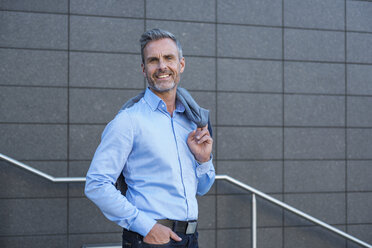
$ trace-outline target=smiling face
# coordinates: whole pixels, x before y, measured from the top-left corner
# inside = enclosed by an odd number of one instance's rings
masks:
[[[168,38],[163,38],[165,39],[156,40],[149,42],[144,49],[144,64],[142,64],[143,73],[147,80],[151,89],[157,92],[161,93],[169,91],[176,88],[180,80],[180,75],[184,72],[185,62],[184,58],[179,58],[177,47],[174,41]]]

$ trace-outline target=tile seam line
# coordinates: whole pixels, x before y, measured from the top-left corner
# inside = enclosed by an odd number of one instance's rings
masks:
[[[281,158],[260,158],[246,159],[224,158],[216,158],[215,160],[218,162],[281,162],[284,160]],[[285,158],[285,162],[323,162],[321,161],[328,162],[341,162],[346,160],[342,158],[310,158],[312,159],[306,158]],[[68,161],[66,159],[56,160],[42,160],[38,158],[36,159],[27,159],[20,158],[19,161],[28,162],[64,162]],[[348,161],[359,162],[368,161],[372,161],[372,158],[351,158],[353,159],[348,159]],[[69,161],[74,162],[88,162],[92,160],[87,159],[72,159]]]
[[[280,162],[284,160],[280,158],[276,159],[224,159],[218,159],[217,157],[216,161],[223,162]],[[341,162],[346,160],[344,158],[334,159],[287,159],[289,158],[285,159],[285,162],[306,162],[306,161],[310,162],[314,161],[315,162],[322,162],[322,161],[326,162],[330,162],[334,161]],[[41,159],[21,159],[18,161],[25,162],[65,162],[68,160],[66,159],[62,159],[58,160],[48,159],[43,160]],[[90,159],[70,159],[71,162],[89,162],[92,160]],[[350,161],[371,161],[372,159],[372,158],[368,158],[370,159],[347,159]]]
[[[66,199],[65,197],[61,197],[44,196],[40,197],[5,197],[0,199],[4,201],[13,200],[57,200]],[[343,195],[345,191],[337,191],[333,192],[287,192],[284,194],[292,195],[290,196],[303,195],[327,195],[332,194]],[[239,193],[231,191],[231,192],[222,193],[216,194],[208,194],[204,196],[211,197],[221,196],[228,197],[249,196],[252,194],[250,193]],[[371,194],[372,192],[372,191],[351,191],[348,193],[353,194]],[[279,192],[269,192],[269,191],[265,193],[272,196],[283,196],[283,193]],[[76,200],[80,199],[82,200],[87,199],[83,196],[79,196],[75,195],[77,196],[71,196],[71,199],[75,199]]]
[[[67,166],[66,170],[67,176],[69,176],[70,166],[70,50],[71,30],[70,32],[71,27],[70,4],[70,0],[67,1],[68,4],[67,23],[67,79],[67,129],[66,146]],[[69,248],[70,246],[70,239],[69,235],[70,229],[70,188],[69,184],[66,184],[67,189],[66,210],[66,237],[67,247]]]
[[[4,46],[0,46],[0,49],[17,50],[37,51],[41,51],[60,52],[64,52],[81,53],[100,54],[105,54],[110,55],[108,54],[115,55],[140,55],[140,52],[136,52],[118,51],[114,51],[94,50],[87,50],[71,49],[65,48],[67,49],[57,48],[45,48],[25,47],[18,47]],[[195,56],[199,57],[199,55],[192,55]]]
[[[20,234],[10,235],[0,235],[0,237],[25,237],[42,236],[63,236],[68,235],[68,234],[62,233],[56,233],[54,234],[28,234],[24,235]],[[70,233],[69,234],[76,235],[99,234],[120,234],[123,232],[118,231],[116,232],[92,232]]]
[[[344,97],[345,98],[345,94],[333,93],[317,93],[295,92],[285,92],[283,93],[279,91],[275,92],[265,91],[243,91],[221,90],[217,91],[213,90],[197,89],[188,89],[189,92],[200,93],[207,93],[230,94],[241,94],[264,95],[280,95],[285,94],[283,95],[300,96],[322,96]],[[82,90],[100,90],[115,91],[119,90],[124,91],[134,91],[143,90],[143,88],[120,88],[110,87],[102,88],[104,87],[86,86],[78,86],[46,85],[38,85],[16,84],[1,84],[0,82],[0,87],[19,88],[32,88],[55,89],[66,89],[66,88]],[[372,94],[348,94],[347,97],[370,98]]]
[[[297,192],[287,192],[283,193],[279,191],[280,192],[273,192],[267,191],[266,194],[273,196],[282,196],[285,194],[293,196],[300,195],[330,195],[328,194],[344,195],[344,191],[323,191],[325,192],[319,191],[309,192],[305,191]],[[46,196],[24,197],[1,197],[0,201],[17,200],[65,200],[66,198],[67,197],[60,195],[62,196]],[[215,197],[216,196],[233,197],[242,196],[248,196],[252,194],[250,192],[238,193],[234,192],[230,190],[232,192],[226,192],[216,194],[214,193],[209,193],[205,196]],[[347,193],[352,194],[372,194],[372,190],[367,190],[369,191],[350,191]],[[72,199],[79,200],[77,199],[83,200],[87,200],[85,196],[81,195],[71,195],[70,198]],[[368,222],[362,222],[365,223],[370,223]],[[76,183],[78,184],[76,185],[80,184],[82,183]],[[62,184],[57,184],[60,185],[64,185]],[[264,201],[264,199],[260,200]]]
[[[85,235],[110,234],[122,234],[122,232],[118,231],[116,232],[76,232],[72,232],[67,234],[63,233],[53,233],[47,234],[49,233],[41,234],[28,234],[24,235],[20,234],[8,235],[0,235],[1,238],[5,238],[10,237],[8,238],[27,237],[32,237],[37,236],[35,237],[50,236],[55,236],[78,235]],[[198,226],[198,230],[209,231],[214,230],[216,229],[208,228],[199,228]],[[264,227],[259,227],[262,228],[266,228]],[[275,228],[275,226],[272,227]],[[232,229],[234,229],[233,227]],[[270,229],[270,226],[269,227]]]
[[[308,126],[302,125],[304,126],[292,125],[283,125],[285,126],[278,125],[274,126],[264,125],[231,125],[228,124],[224,125],[215,125],[213,126],[226,128],[230,127],[237,128],[284,128],[282,127],[289,129],[310,129],[308,128],[316,129],[344,129],[345,127],[344,125],[336,126]],[[367,130],[372,128],[371,126],[348,126],[347,129],[367,129]]]
[[[348,72],[348,64],[346,63],[348,60],[347,53],[348,55],[347,48],[348,48],[347,43],[347,0],[344,0],[344,31],[345,29],[344,36],[344,50],[345,66],[344,70],[345,76],[345,98],[344,109],[345,135],[344,139],[345,145],[344,151],[345,153],[345,166],[344,170],[345,176],[344,182],[345,184],[345,188],[344,192],[345,196],[345,201],[344,205],[345,209],[345,217],[344,215],[345,229],[347,233],[348,231],[348,211],[349,213],[348,204],[348,150],[348,78],[347,80]],[[346,239],[345,246],[345,247],[349,248],[349,243]]]
[[[326,64],[339,64],[362,65],[372,65],[372,62],[360,62],[346,61],[348,62],[340,61],[316,60],[287,59],[269,58],[245,57],[223,56],[201,55],[189,54],[185,54],[185,57],[198,58],[206,58],[229,59],[236,60],[259,61],[283,62],[313,63]],[[0,46],[0,49],[17,50],[45,51],[58,52],[84,53],[100,54],[125,55],[140,55],[140,52],[113,51],[93,50],[66,49],[50,48],[42,48],[22,47],[18,47]]]
[[[302,158],[304,159],[292,158],[286,158],[284,162],[334,162],[342,162],[346,160],[343,158],[334,159],[330,158],[324,159],[310,159]],[[280,162],[284,160],[280,158],[274,159],[232,159],[217,159],[219,158],[215,159],[220,162]],[[358,162],[358,161],[362,162],[363,161],[371,161],[372,159],[372,158],[368,158],[364,159],[347,159],[350,161]],[[26,160],[21,160],[24,161],[28,161]],[[33,161],[35,160],[31,160],[29,161]]]
[[[326,231],[326,229],[322,228],[322,227],[315,224],[309,224],[307,225],[286,225],[283,227],[284,229],[303,228],[318,228]],[[226,230],[240,230],[238,229],[245,230],[250,230],[251,228],[247,226],[244,226],[240,227],[220,227],[216,229],[221,231]],[[268,226],[270,225],[265,225],[263,226],[259,226],[256,228],[261,229],[279,229],[282,227],[278,225]],[[333,226],[338,227],[343,227],[346,225],[342,224],[332,224]],[[361,225],[371,225],[367,223],[368,224],[361,223],[363,224],[355,224],[356,226]],[[208,228],[207,230],[209,230]]]
[[[143,17],[144,22],[143,25],[144,23],[144,28],[143,32],[146,32],[147,28],[147,0],[144,0],[144,19]],[[143,88],[146,88],[147,86],[147,81],[144,77],[143,79]]]
[[[8,235],[0,235],[1,238],[5,238],[10,237],[8,238],[19,237],[23,237],[44,236],[64,236],[67,234],[61,233],[57,233],[53,234],[30,234],[22,235],[24,234]],[[116,232],[85,232],[77,233],[79,232],[68,233],[71,235],[88,235],[93,234],[91,235],[100,234],[120,234],[123,232],[118,231]],[[314,225],[310,224],[308,225],[293,225],[283,227],[285,228],[302,228],[317,227],[321,228],[321,227]],[[220,227],[216,230],[231,230],[248,229],[252,229],[249,227]],[[273,225],[274,226],[265,225],[264,226],[260,226],[257,228],[262,229],[274,229],[281,228],[281,226]],[[355,226],[366,225],[371,225],[372,223],[356,223],[351,225]],[[200,230],[207,231],[211,231],[215,229],[210,228],[200,228]],[[335,226],[343,226],[345,225],[339,224],[335,224]]]
[[[334,29],[326,28],[306,27],[287,26],[277,25],[255,24],[244,23],[222,22],[195,20],[163,19],[156,18],[140,17],[121,16],[109,15],[101,15],[78,13],[71,13],[70,16],[85,17],[108,18],[117,19],[140,20],[159,21],[167,22],[188,23],[213,24],[224,25],[241,26],[252,27],[275,28],[280,29],[284,27],[285,29],[306,30],[320,31],[335,32],[344,32],[344,29]],[[34,11],[20,10],[4,9],[0,9],[0,12],[26,13],[36,14],[55,15],[68,15],[67,11],[63,13],[59,12],[52,12]],[[356,30],[347,30],[347,32],[359,33],[372,34],[372,31]]]
[[[290,125],[282,126],[280,125],[276,126],[254,125],[214,125],[215,127],[230,128],[259,128],[266,129],[268,128],[279,129],[284,127],[286,129],[343,129],[346,127],[344,126],[288,126]],[[68,123],[44,122],[0,122],[0,125],[9,125],[13,124],[18,125],[37,125],[44,126],[42,125],[57,126],[62,126],[66,125],[77,126],[99,126],[106,125],[110,121],[109,120],[106,122],[101,122],[97,123],[91,122],[72,122]],[[367,130],[372,129],[372,127],[371,126],[350,126],[345,128],[349,129]]]
[[[339,190],[341,191],[316,191],[312,192],[304,191],[295,192],[287,191],[283,193],[279,192],[271,192],[269,191],[265,194],[268,194],[272,196],[283,196],[284,194],[289,195],[327,195],[331,194],[344,195],[344,190]],[[248,196],[252,193],[246,192],[248,193],[236,193],[232,191],[233,192],[222,193],[215,196]],[[372,191],[351,191],[348,193],[357,194],[368,194],[372,193]],[[214,196],[216,195],[211,195]]]
[[[285,178],[285,143],[285,89],[285,50],[285,32],[286,30],[284,26],[285,22],[285,0],[282,0],[281,5],[282,25],[281,36],[282,34],[281,44],[282,42],[281,46],[282,52],[281,50],[282,62],[281,68],[282,70],[282,99],[281,97],[282,103],[281,101],[282,107],[282,133],[281,131],[282,139],[282,159],[281,164],[282,172],[281,170],[282,187],[281,192],[282,190],[282,199],[284,203],[285,201],[285,185],[286,187]],[[286,244],[286,239],[284,230],[285,216],[285,210],[281,208],[281,231],[282,243],[281,241],[282,248],[284,248]]]
[[[307,63],[328,64],[336,64],[363,65],[370,66],[372,63],[370,62],[348,62],[330,61],[308,60],[286,59],[285,60],[272,58],[264,58],[242,57],[219,56],[197,55],[189,55],[185,54],[185,57],[206,59],[208,58],[213,59],[215,58],[223,60],[223,59],[240,60],[252,61],[273,62],[285,62],[294,63],[292,62],[301,63]],[[19,50],[41,51],[60,52],[81,53],[94,54],[117,55],[140,55],[139,53],[121,52],[114,52],[104,51],[82,50],[61,50],[55,49],[33,48],[9,47],[0,47],[0,49]]]
[[[216,126],[218,123],[218,70],[218,57],[217,59],[218,51],[218,27],[217,23],[218,19],[218,0],[214,0],[215,6],[215,21],[216,23],[214,28],[215,34],[215,46],[214,57],[216,58],[213,58],[215,62],[215,100],[215,114]],[[215,183],[215,193],[216,195],[214,200],[215,206],[214,211],[215,209],[215,214],[214,216],[215,220],[213,228],[214,232],[214,242],[215,248],[219,247],[218,246],[218,234],[217,232],[219,219],[218,216],[218,190],[218,185],[219,184]],[[215,150],[215,154],[216,168],[215,167],[216,173],[218,173],[218,160],[216,160],[218,156],[217,148],[218,142],[217,136],[215,131],[214,145],[216,149]]]
[[[58,86],[38,85],[20,85],[4,84],[0,84],[0,87],[4,87],[17,88],[17,87],[22,88],[41,88],[60,89],[64,89],[68,88],[72,89],[89,90],[110,90],[114,91],[121,90],[127,91],[131,90],[135,91],[136,90],[143,90],[143,88],[112,88],[94,87],[90,86],[86,87],[82,86]],[[200,90],[190,90],[188,91],[207,92],[212,92],[214,91]]]

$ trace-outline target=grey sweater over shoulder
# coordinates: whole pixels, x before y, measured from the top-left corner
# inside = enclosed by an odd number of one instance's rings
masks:
[[[208,123],[208,129],[210,133],[210,134],[212,138],[212,127],[210,123],[209,110],[203,108],[199,106],[186,89],[178,87],[176,92],[177,96],[176,96],[179,101],[184,105],[185,109],[185,113],[189,120],[190,120],[195,123],[198,127],[203,127],[207,125]],[[145,92],[145,91],[127,101],[122,107],[120,111],[131,107],[136,103],[144,96]]]

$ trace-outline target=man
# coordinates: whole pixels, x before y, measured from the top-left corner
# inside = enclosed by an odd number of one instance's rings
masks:
[[[121,110],[118,114],[106,127],[102,135],[101,142],[97,149],[88,172],[85,193],[101,210],[106,217],[123,227],[123,247],[184,247],[198,247],[196,230],[198,211],[196,194],[202,195],[208,192],[215,179],[215,172],[211,159],[212,139],[207,125],[203,127],[199,127],[188,117],[190,112],[187,103],[182,103],[177,89],[180,79],[185,67],[185,62],[180,44],[173,34],[159,29],[154,29],[146,32],[141,36],[142,69],[149,86],[142,97],[130,107]],[[114,185],[121,172],[124,176],[128,189],[125,196],[121,195]]]

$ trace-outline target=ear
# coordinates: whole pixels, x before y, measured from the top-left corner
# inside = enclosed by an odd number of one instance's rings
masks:
[[[145,65],[143,64],[141,64],[142,72],[145,77],[146,77],[145,69]]]
[[[180,61],[180,67],[181,65],[180,72],[181,73],[183,73],[185,66],[185,59],[183,56]]]

